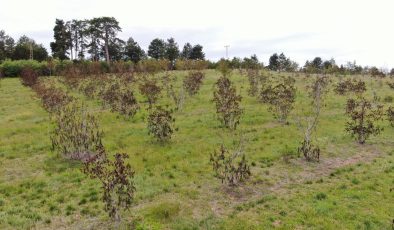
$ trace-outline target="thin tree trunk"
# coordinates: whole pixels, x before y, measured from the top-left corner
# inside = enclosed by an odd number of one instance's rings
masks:
[[[106,60],[108,64],[110,64],[109,53],[108,43],[109,37],[108,39],[108,34],[106,31],[105,40],[105,46]]]

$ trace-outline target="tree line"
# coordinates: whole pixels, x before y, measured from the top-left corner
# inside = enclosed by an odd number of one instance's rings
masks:
[[[205,57],[202,46],[198,44],[193,46],[189,43],[185,44],[181,52],[174,38],[170,38],[166,40],[156,38],[152,40],[146,53],[131,36],[125,41],[117,36],[122,30],[117,20],[113,17],[100,17],[87,20],[72,20],[66,22],[60,19],[56,19],[54,30],[54,41],[50,45],[52,51],[53,57],[58,58],[61,60],[68,59],[72,60],[77,59],[82,60],[86,58],[96,61],[101,60],[106,60],[107,62],[123,60],[128,61],[138,62],[149,57],[156,59],[167,59],[173,62],[178,58],[199,60],[203,60]]]
[[[148,58],[169,60],[173,68],[177,59],[191,60],[205,60],[205,54],[203,51],[203,46],[199,44],[193,45],[187,42],[181,50],[174,38],[162,39],[158,38],[152,39],[146,52],[131,36],[125,41],[118,37],[118,33],[122,31],[118,21],[113,17],[96,17],[98,18],[80,20],[74,19],[67,21],[60,19],[55,19],[55,25],[53,29],[54,35],[54,41],[50,43],[51,53],[51,57],[61,60],[82,60],[101,61],[105,60],[108,63],[115,61],[130,61],[137,63]],[[387,71],[383,71],[375,67],[363,67],[358,65],[354,62],[349,62],[345,65],[337,65],[334,59],[323,60],[320,56],[308,61],[301,68],[297,62],[292,60],[283,53],[278,54],[274,53],[270,58],[267,66],[258,60],[256,55],[243,58],[235,57],[231,60],[226,60],[231,68],[235,68],[256,69],[264,67],[273,71],[281,71],[292,72],[301,71],[307,73],[344,74],[370,74],[374,76],[383,76]],[[4,60],[8,59],[12,60],[31,59],[42,61],[49,59],[49,54],[45,47],[41,44],[36,43],[33,39],[23,35],[16,41],[2,30],[0,30],[0,63]],[[210,68],[216,68],[217,63],[212,62]],[[389,73],[394,76],[394,67]]]

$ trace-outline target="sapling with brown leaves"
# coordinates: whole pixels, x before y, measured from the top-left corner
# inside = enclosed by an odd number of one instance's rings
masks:
[[[190,71],[183,81],[183,88],[188,92],[189,96],[193,96],[194,95],[198,92],[202,84],[203,80],[205,76],[203,72],[199,71]]]
[[[39,77],[37,72],[31,67],[24,67],[21,72],[21,74],[20,79],[22,83],[22,85],[29,87],[34,87],[38,82],[38,77]]]
[[[346,122],[346,131],[350,133],[354,137],[355,137],[360,144],[364,144],[367,139],[372,135],[378,135],[383,129],[377,125],[377,121],[381,120],[384,114],[382,105],[373,105],[373,103],[362,96],[360,96],[355,99],[347,99],[346,114],[350,117],[350,121]]]
[[[38,97],[41,99],[42,105],[47,111],[53,113],[57,111],[73,101],[74,101],[74,98],[66,93],[61,89],[60,88],[56,88],[54,84],[53,83],[49,84],[39,83],[35,85],[34,89]]]
[[[112,108],[112,111],[116,111],[127,118],[134,117],[134,116],[140,108],[132,90],[128,88],[119,92],[119,97],[115,107]]]
[[[235,130],[238,124],[239,124],[240,118],[244,110],[240,106],[240,104],[242,97],[236,93],[236,88],[232,84],[230,80],[226,77],[222,76],[218,80],[215,85],[216,87],[214,93],[214,97],[213,101],[215,102],[216,106],[216,112],[219,119],[225,127]]]
[[[247,76],[249,84],[248,95],[252,96],[256,96],[258,94],[259,86],[259,70],[255,69],[248,69],[247,72]]]
[[[241,182],[247,179],[251,176],[250,165],[241,149],[233,153],[232,153],[222,144],[218,150],[215,149],[213,153],[210,156],[210,162],[216,178],[220,179],[222,183],[226,183],[231,186],[237,186]]]
[[[131,205],[134,199],[134,196],[136,189],[134,185],[134,172],[129,164],[124,161],[130,157],[125,153],[116,153],[113,160],[109,159],[103,146],[98,144],[96,154],[89,158],[83,161],[84,165],[83,172],[93,179],[97,179],[101,182],[102,194],[102,200],[104,203],[104,210],[108,213],[109,217],[117,223],[121,222],[121,209],[128,209]]]
[[[334,90],[338,95],[345,95],[349,93],[355,93],[356,95],[360,95],[367,91],[365,82],[361,80],[351,79],[347,79],[347,80],[339,82],[336,86]]]
[[[162,84],[165,89],[167,93],[167,96],[174,101],[176,107],[174,108],[177,110],[182,110],[184,102],[186,97],[184,88],[183,87],[179,87],[179,90],[176,90],[175,84],[176,78],[172,76],[169,74],[165,74],[162,78]]]
[[[144,79],[143,77],[143,81],[139,86],[140,93],[147,98],[149,106],[149,109],[152,108],[153,104],[155,104],[161,92],[161,87],[159,87],[156,80],[154,79],[149,79],[145,77]]]
[[[164,109],[162,107],[158,106],[154,110],[150,111],[150,113],[148,116],[148,132],[149,134],[154,136],[159,142],[165,142],[171,139],[172,135],[174,131],[173,124],[175,120],[172,115],[173,111]]]
[[[294,107],[293,105],[295,101],[296,93],[295,83],[295,79],[291,77],[285,77],[282,82],[274,84],[264,84],[260,93],[260,101],[269,105],[268,110],[272,112],[275,118],[279,120],[281,123],[285,123],[288,116]]]
[[[97,119],[94,115],[88,112],[86,107],[75,102],[73,102],[63,107],[54,113],[53,119],[55,124],[55,129],[52,131],[50,136],[52,144],[52,150],[56,150],[60,154],[67,159],[82,160],[89,158],[97,152],[96,147],[101,145],[103,133],[100,129]]]
[[[392,127],[394,127],[394,107],[392,107],[390,106],[387,110],[387,119]]]
[[[298,149],[298,153],[303,155],[307,161],[319,161],[320,157],[320,147],[312,143],[312,139],[316,132],[321,111],[321,109],[324,105],[324,101],[325,97],[328,92],[328,88],[329,81],[327,77],[318,76],[308,88],[308,96],[312,99],[311,104],[312,110],[310,114],[302,118],[298,118],[298,125],[302,131],[304,137],[300,147]]]

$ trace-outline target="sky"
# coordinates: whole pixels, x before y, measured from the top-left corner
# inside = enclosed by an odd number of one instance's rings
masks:
[[[53,39],[53,29],[56,17],[63,20],[86,19],[103,16],[113,16],[118,20],[122,29],[118,36],[125,40],[131,36],[146,50],[151,40],[158,37],[164,39],[173,37],[182,49],[184,43],[201,44],[208,59],[217,60],[226,56],[225,45],[229,45],[229,59],[235,56],[243,57],[255,54],[267,65],[270,54],[283,52],[287,56],[303,65],[306,60],[310,60],[317,56],[327,59],[334,58],[338,64],[345,64],[349,61],[365,66],[374,66],[387,69],[394,68],[394,12],[394,0],[283,0],[244,0],[240,1],[198,0],[110,0],[0,0],[0,28],[15,39],[22,35],[26,35],[45,45],[49,49],[49,44]]]

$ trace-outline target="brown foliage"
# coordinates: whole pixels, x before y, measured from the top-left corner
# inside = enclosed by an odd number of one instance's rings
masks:
[[[382,128],[376,125],[376,121],[381,120],[383,115],[383,106],[377,104],[375,109],[371,102],[360,96],[356,99],[348,99],[347,104],[346,110],[346,114],[352,119],[346,123],[346,131],[350,133],[354,137],[355,137],[360,144],[364,144],[367,138],[371,135],[377,135],[381,133]]]
[[[37,85],[38,79],[38,74],[33,68],[29,67],[26,67],[22,69],[21,76],[21,81],[24,86],[33,87],[36,83]]]
[[[148,132],[149,134],[154,136],[158,141],[163,142],[167,141],[172,138],[171,137],[174,131],[173,124],[175,120],[172,115],[172,111],[170,110],[166,110],[160,107],[156,107],[153,111],[151,111],[148,117]]]
[[[219,150],[215,150],[210,156],[210,162],[215,173],[215,177],[221,180],[222,183],[226,182],[229,186],[235,186],[246,179],[248,179],[251,175],[250,166],[246,159],[245,155],[240,151],[236,152],[232,154],[227,150],[223,144],[222,144]]]
[[[183,81],[183,86],[190,96],[197,94],[202,84],[202,82],[205,76],[203,72],[199,71],[190,71],[188,75]]]
[[[41,100],[43,107],[49,112],[55,112],[57,111],[68,104],[74,100],[74,98],[66,93],[61,89],[57,88],[53,85],[47,85],[43,83],[39,83],[41,84],[36,84],[34,88],[37,94],[37,95]]]
[[[260,95],[260,101],[269,105],[269,111],[273,112],[274,117],[278,119],[280,122],[284,123],[286,120],[293,107],[295,100],[296,93],[295,82],[294,78],[288,77],[281,82],[277,84],[265,84],[262,88]]]
[[[241,103],[242,97],[236,94],[236,89],[228,78],[223,76],[219,78],[215,84],[216,88],[214,92],[214,97],[213,101],[215,102],[216,106],[216,112],[219,119],[225,127],[232,129],[236,129],[243,111],[240,106],[240,101]]]
[[[68,105],[60,108],[54,115],[55,129],[51,132],[52,150],[56,150],[67,159],[82,160],[89,158],[97,152],[96,147],[101,145],[103,133],[99,130],[99,125],[95,116],[87,112],[84,106],[80,106],[76,103],[71,103]]]
[[[181,110],[183,106],[185,99],[185,95],[184,88],[180,87],[180,88],[177,92],[174,85],[176,80],[176,78],[167,73],[161,78],[162,80],[162,84],[165,89],[167,93],[167,96],[171,98],[174,102],[176,106],[176,110]]]
[[[144,78],[142,83],[139,86],[140,93],[148,99],[149,107],[150,108],[152,108],[153,105],[157,100],[161,91],[161,87],[159,87],[156,80],[154,79],[150,79]]]
[[[104,203],[104,209],[113,220],[118,221],[121,219],[120,212],[120,208],[128,209],[132,203],[136,189],[134,185],[134,172],[129,164],[124,163],[130,157],[125,153],[116,153],[113,160],[109,160],[107,154],[101,144],[97,149],[97,154],[93,157],[84,161],[84,165],[83,172],[88,175],[93,179],[98,179],[101,183],[102,190],[103,194],[102,199]]]
[[[344,95],[350,92],[352,92],[359,95],[365,92],[366,90],[366,85],[364,81],[360,80],[352,79],[354,80],[348,79],[345,81],[339,82],[335,88],[334,90],[337,94],[342,95]]]
[[[387,119],[392,127],[394,127],[394,107],[392,107],[390,106],[387,110]]]

